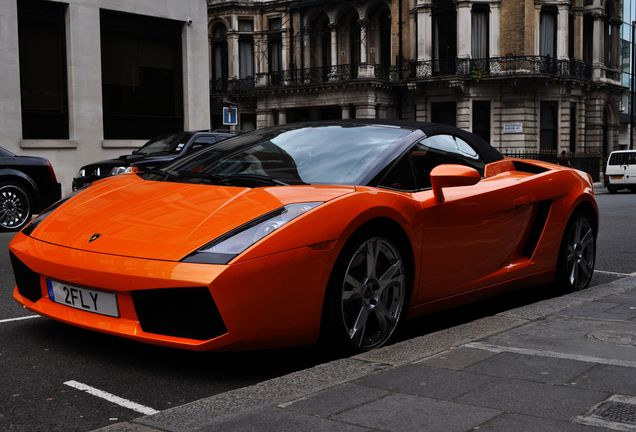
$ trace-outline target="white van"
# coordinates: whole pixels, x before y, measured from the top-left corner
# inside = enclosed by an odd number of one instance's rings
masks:
[[[622,150],[612,152],[609,157],[605,171],[605,185],[610,193],[614,193],[619,190],[629,188],[632,192],[636,192],[636,150]]]

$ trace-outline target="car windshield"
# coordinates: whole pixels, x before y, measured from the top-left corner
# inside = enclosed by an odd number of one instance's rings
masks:
[[[356,185],[382,160],[383,154],[413,131],[407,129],[381,125],[321,125],[280,127],[266,130],[261,130],[227,140],[213,147],[178,160],[159,171],[155,170],[148,179],[160,179],[163,171],[163,178],[169,180],[192,181],[234,184],[253,183],[257,185],[294,184],[333,184]]]
[[[4,148],[5,147],[0,147],[0,156],[10,157],[11,156],[15,156],[14,154]]]
[[[141,147],[133,152],[135,154],[139,154],[148,155],[160,153],[179,153],[193,135],[192,133],[182,132],[184,133],[179,133],[167,135],[163,135],[149,141]]]

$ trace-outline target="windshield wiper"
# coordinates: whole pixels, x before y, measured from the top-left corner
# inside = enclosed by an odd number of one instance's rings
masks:
[[[289,184],[281,180],[269,176],[257,174],[240,173],[224,175],[202,173],[191,171],[178,171],[179,176],[207,179],[222,184],[228,184],[237,181],[253,182],[262,184],[271,185],[288,186]]]
[[[165,181],[168,177],[169,178],[176,181],[181,181],[180,177],[171,173],[170,172],[155,168],[150,168],[152,169],[141,169],[141,174],[153,174],[163,176]]]

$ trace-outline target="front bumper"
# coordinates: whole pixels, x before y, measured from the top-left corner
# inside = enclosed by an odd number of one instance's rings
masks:
[[[319,251],[306,247],[226,266],[153,260],[101,254],[67,248],[46,243],[18,233],[10,245],[10,252],[32,272],[39,286],[34,289],[38,295],[24,294],[24,290],[14,289],[14,298],[33,312],[76,326],[150,343],[194,350],[230,350],[272,348],[313,343],[318,337],[324,292],[332,262],[330,251]],[[156,308],[166,315],[155,319],[160,325],[152,327],[152,333],[140,321],[140,312],[137,298],[159,292],[185,292],[196,288],[208,290],[222,322],[224,333],[207,339],[174,336],[161,333],[161,324],[179,319],[165,313],[166,308]],[[54,302],[50,299],[46,287],[46,277],[76,286],[116,293],[120,315],[116,318],[76,309]],[[176,307],[185,308],[184,315],[192,315],[187,302],[172,302]]]

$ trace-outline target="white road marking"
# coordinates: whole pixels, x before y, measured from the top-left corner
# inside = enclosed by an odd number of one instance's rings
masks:
[[[591,363],[595,363],[609,365],[629,367],[636,368],[636,361],[621,360],[615,359],[610,359],[599,357],[565,353],[524,348],[502,346],[478,342],[473,342],[462,345],[463,347],[479,349],[496,353],[508,352],[512,353],[545,357],[554,358],[574,360]]]
[[[31,319],[36,318],[40,318],[40,316],[38,315],[32,315],[28,316],[20,317],[15,318],[5,319],[0,320],[0,324],[3,323],[11,322],[16,321]]]
[[[152,415],[158,413],[159,411],[154,409],[120,397],[76,381],[72,380],[63,383],[66,385],[89,394],[106,400],[110,402],[128,409],[147,415]]]
[[[636,272],[632,273],[622,273],[609,271],[595,270],[594,271],[594,272],[604,274],[620,276],[629,277],[627,276],[632,276],[636,275]]]

